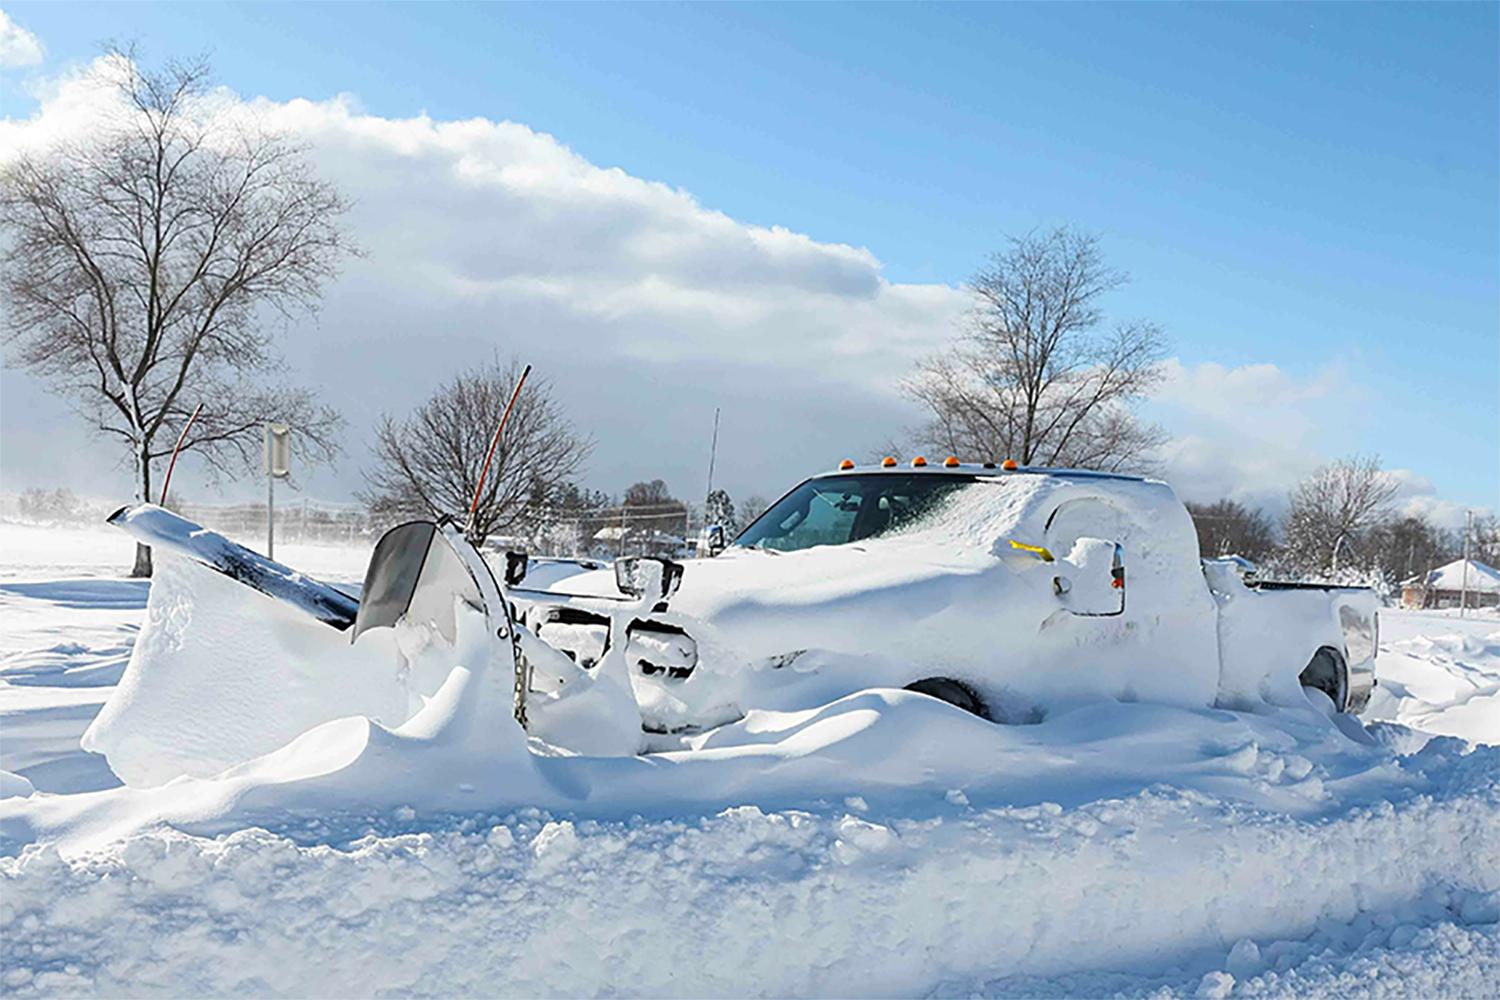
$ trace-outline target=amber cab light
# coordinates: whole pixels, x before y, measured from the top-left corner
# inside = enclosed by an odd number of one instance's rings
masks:
[[[1001,466],[1002,469],[1008,471],[1015,471],[1018,467],[1018,463],[1013,459],[1006,459]]]
[[[897,465],[897,460],[891,456],[887,456],[883,458],[881,463],[882,467],[889,468]]]
[[[844,471],[849,470],[854,468],[854,464],[852,460],[846,458],[839,463],[838,468],[839,470]]]
[[[919,468],[927,466],[927,460],[922,456],[917,456],[912,460],[911,464],[913,468]]]
[[[959,459],[955,456],[949,455],[944,461],[944,466],[948,468],[954,468],[960,465]]]

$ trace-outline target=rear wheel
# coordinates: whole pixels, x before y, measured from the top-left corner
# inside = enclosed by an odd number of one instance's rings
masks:
[[[1342,657],[1337,650],[1327,646],[1319,648],[1298,677],[1303,688],[1320,691],[1331,700],[1336,711],[1345,711],[1348,698],[1348,680],[1347,669]]]
[[[964,683],[948,678],[937,677],[923,679],[907,685],[905,689],[917,692],[941,700],[981,718],[989,719],[989,713],[983,701],[973,689]]]

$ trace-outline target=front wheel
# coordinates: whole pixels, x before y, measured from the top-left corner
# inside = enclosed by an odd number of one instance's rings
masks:
[[[964,683],[949,678],[935,677],[920,680],[907,685],[904,690],[913,691],[936,698],[984,719],[990,718],[987,708],[982,700],[974,690]]]

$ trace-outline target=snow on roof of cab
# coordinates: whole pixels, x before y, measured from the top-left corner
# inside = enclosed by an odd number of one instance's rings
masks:
[[[1468,563],[1467,589],[1472,592],[1482,592],[1487,593],[1500,592],[1500,570],[1471,559]],[[1461,591],[1464,587],[1463,569],[1464,560],[1458,559],[1430,572],[1427,576],[1425,585],[1431,589]],[[1423,586],[1423,578],[1420,574],[1404,582],[1407,586]]]
[[[1002,477],[1026,474],[1095,479],[1105,479],[1140,482],[1146,478],[1132,474],[1060,467],[1022,466],[1012,470],[1002,469],[1000,462],[964,463],[946,467],[941,459],[931,459],[925,465],[913,466],[909,460],[886,468],[878,464],[857,465],[848,469],[835,469],[817,474],[814,478],[876,473],[881,474],[903,473],[979,475],[989,477]]]

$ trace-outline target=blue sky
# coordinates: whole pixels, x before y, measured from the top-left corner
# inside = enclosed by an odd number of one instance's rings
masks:
[[[1364,402],[1336,432],[1339,450],[1380,450],[1388,462],[1429,476],[1448,499],[1494,506],[1500,497],[1500,12],[1496,5],[698,5],[5,4],[4,8],[45,43],[49,68],[91,57],[102,38],[138,38],[149,57],[208,51],[220,80],[246,96],[325,98],[346,91],[374,115],[509,119],[553,135],[593,163],[688,190],[704,205],[749,223],[784,226],[819,240],[868,247],[892,282],[961,282],[1009,232],[1068,222],[1101,232],[1112,260],[1135,276],[1110,309],[1160,321],[1184,363],[1271,363],[1302,378],[1335,367]],[[25,116],[33,102],[14,75],[0,79],[4,115]]]

